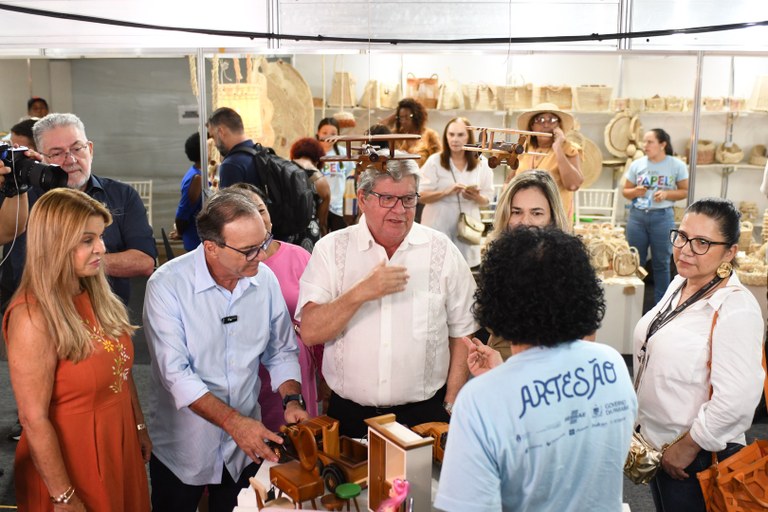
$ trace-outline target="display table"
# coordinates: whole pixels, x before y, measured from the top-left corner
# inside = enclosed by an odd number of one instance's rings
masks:
[[[626,277],[610,277],[601,279],[605,294],[606,312],[600,328],[596,334],[596,341],[611,346],[622,354],[632,354],[632,342],[634,328],[642,316],[645,287],[643,281],[634,276]]]
[[[252,495],[252,490],[248,488],[242,489],[238,501],[238,506],[233,509],[233,512],[258,512],[254,498],[253,505],[251,505],[249,495]],[[264,461],[258,471],[255,477],[267,490],[272,486],[269,479],[269,468],[276,464],[268,461]],[[437,493],[440,470],[436,465],[433,465],[431,488],[433,501]],[[368,510],[368,490],[366,487],[357,499],[361,512]],[[280,510],[289,511],[296,509],[290,508],[269,507],[269,510],[280,511]],[[629,505],[625,503],[622,506],[622,512],[631,512]],[[310,509],[301,509],[307,512],[323,512]],[[431,511],[436,511],[435,507],[430,507]],[[416,510],[413,512],[426,512]]]

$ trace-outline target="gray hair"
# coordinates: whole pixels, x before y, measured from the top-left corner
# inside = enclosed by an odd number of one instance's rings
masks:
[[[241,189],[226,188],[214,193],[206,203],[197,217],[197,224],[198,234],[201,240],[207,240],[219,244],[224,243],[222,232],[227,224],[244,217],[261,218],[256,205],[249,195],[249,192]]]
[[[80,119],[75,115],[71,113],[51,113],[42,118],[35,123],[33,127],[33,131],[34,141],[37,148],[42,148],[42,138],[46,132],[56,128],[62,127],[75,126],[83,135],[87,141],[87,137],[84,125]]]
[[[409,176],[414,176],[416,188],[418,190],[420,177],[418,165],[415,160],[395,160],[391,159],[386,162],[386,172],[382,172],[374,165],[369,165],[361,174],[358,189],[362,190],[366,195],[371,193],[377,182],[386,178],[391,178],[393,181],[398,182]],[[394,156],[401,156],[409,154],[397,149]],[[389,150],[383,150],[388,154]]]

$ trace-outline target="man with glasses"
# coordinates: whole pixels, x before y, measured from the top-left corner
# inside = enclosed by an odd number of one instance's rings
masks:
[[[296,319],[301,321],[302,340],[309,346],[325,343],[323,374],[332,391],[328,414],[340,420],[340,433],[361,438],[366,432],[365,418],[393,412],[401,423],[412,425],[433,421],[448,421],[453,402],[467,378],[466,349],[460,339],[479,329],[470,312],[475,283],[463,256],[443,233],[414,223],[415,207],[418,201],[418,168],[414,160],[388,160],[384,174],[372,166],[362,173],[357,195],[359,207],[363,214],[358,224],[329,234],[318,242],[301,280]]]
[[[130,296],[130,277],[150,276],[154,269],[157,252],[152,230],[148,222],[145,208],[137,192],[130,186],[115,180],[96,176],[91,173],[93,154],[93,143],[87,139],[83,123],[76,115],[68,113],[53,113],[42,118],[33,125],[33,134],[38,153],[30,152],[30,156],[49,164],[59,165],[68,175],[67,187],[80,190],[105,204],[113,215],[113,223],[106,228],[103,236],[107,252],[104,257],[105,269],[113,291],[127,304]],[[10,260],[13,269],[14,281],[13,290],[17,287],[23,270],[26,248],[26,236],[22,235],[16,239]],[[27,194],[30,209],[44,192],[32,186]],[[9,297],[3,297],[3,304],[7,301]]]
[[[244,190],[226,189],[213,195],[197,217],[198,232],[202,242],[196,249],[161,266],[148,281],[144,303],[144,323],[152,360],[153,388],[157,395],[150,414],[153,444],[150,472],[153,509],[195,512],[204,488],[208,489],[210,511],[230,511],[236,506],[238,490],[249,485],[248,478],[254,476],[262,459],[278,460],[265,441],[283,442],[260,422],[258,367],[261,362],[269,372],[273,388],[282,396],[286,423],[294,423],[309,418],[303,406],[297,342],[292,322],[276,278],[268,267],[260,265],[272,240],[254,203]]]

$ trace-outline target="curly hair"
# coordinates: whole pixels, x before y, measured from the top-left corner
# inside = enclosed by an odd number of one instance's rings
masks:
[[[588,253],[581,240],[558,229],[521,226],[503,234],[489,246],[480,273],[472,311],[477,321],[496,335],[512,343],[550,347],[585,337],[598,329],[605,313],[605,304],[602,287],[590,262]]]
[[[317,139],[308,137],[306,138],[301,138],[294,142],[290,149],[290,159],[295,160],[303,157],[309,159],[317,168],[321,168],[321,161],[320,160],[326,153],[321,143]]]
[[[395,132],[397,133],[401,133],[401,125],[399,117],[401,109],[408,109],[411,111],[413,124],[418,133],[422,133],[428,119],[428,113],[425,107],[415,99],[411,98],[403,98],[397,105],[396,115]]]

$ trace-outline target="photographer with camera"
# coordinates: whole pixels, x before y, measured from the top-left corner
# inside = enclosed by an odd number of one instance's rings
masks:
[[[0,245],[8,243],[25,231],[27,218],[29,209],[26,192],[25,192],[3,201],[0,207]],[[1,158],[0,160],[0,189],[4,188],[6,179],[8,179],[8,175],[12,172],[11,168],[5,166]]]
[[[62,186],[82,191],[106,205],[113,217],[113,223],[106,228],[103,239],[108,253],[104,255],[105,270],[113,290],[126,305],[130,294],[130,277],[149,276],[153,271],[157,253],[152,230],[148,222],[145,208],[137,192],[130,186],[115,180],[92,175],[93,143],[87,139],[83,122],[72,113],[52,113],[35,122],[33,133],[38,152],[24,152],[25,159],[16,151],[9,157],[4,158],[6,167],[15,162],[17,179],[12,183],[7,180],[2,190],[6,198],[14,196],[16,185],[21,193],[28,188],[28,202],[30,210],[46,189]],[[13,267],[14,290],[21,278],[26,250],[26,238],[23,234],[16,241],[16,246],[11,253],[10,262]],[[40,160],[45,165],[37,164],[29,159]],[[60,170],[66,174],[66,181],[60,174]],[[4,297],[3,303],[10,297]]]

